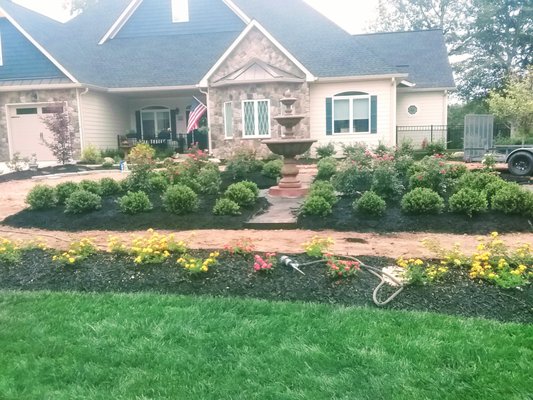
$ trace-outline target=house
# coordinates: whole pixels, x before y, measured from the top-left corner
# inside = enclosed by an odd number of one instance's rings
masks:
[[[54,159],[41,140],[50,134],[42,122],[42,116],[67,109],[77,134],[76,147],[81,151],[88,143],[101,149],[117,148],[117,136],[132,130],[141,138],[153,138],[171,130],[173,134],[185,132],[190,108],[196,98],[208,105],[209,148],[216,151],[243,140],[254,142],[279,135],[282,129],[272,118],[281,113],[280,99],[288,88],[297,99],[296,113],[306,115],[296,133],[325,142],[365,142],[371,145],[397,143],[397,126],[447,125],[447,93],[455,87],[442,33],[438,30],[360,35],[349,34],[301,0],[102,0],[68,22],[59,23],[7,0],[0,1],[0,160],[8,160],[16,151],[25,156],[35,152],[39,160]]]

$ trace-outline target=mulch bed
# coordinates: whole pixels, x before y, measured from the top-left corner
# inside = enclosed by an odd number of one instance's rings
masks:
[[[372,292],[379,282],[378,278],[363,270],[357,276],[343,280],[335,280],[326,276],[324,265],[302,266],[305,276],[287,267],[280,266],[269,274],[256,273],[252,271],[252,257],[221,255],[218,266],[212,267],[208,273],[192,277],[175,262],[175,257],[161,265],[137,266],[129,258],[103,254],[96,255],[74,266],[62,266],[52,263],[50,255],[37,250],[26,252],[20,265],[0,265],[0,288],[11,290],[41,290],[95,292],[151,292],[190,295],[204,295],[253,298],[272,300],[317,302],[321,303],[375,307],[372,301]],[[447,282],[425,286],[407,286],[385,309],[428,311],[470,317],[481,317],[505,321],[533,323],[533,291],[531,287],[504,290],[494,286],[470,280],[465,273],[455,272],[448,277]],[[394,260],[374,257],[361,257],[362,261],[376,267],[391,265]],[[306,255],[293,255],[301,263],[311,260]],[[193,251],[192,255],[207,256],[208,251]],[[394,289],[387,289],[391,294]]]
[[[11,172],[6,174],[0,175],[0,183],[11,181],[30,179],[34,177],[70,173],[86,172],[87,171],[106,170],[117,169],[115,168],[105,168],[101,166],[73,165],[63,165],[50,167],[40,168],[36,171],[32,171],[28,170],[16,172]]]
[[[401,212],[399,207],[389,206],[384,217],[368,217],[354,212],[352,208],[353,199],[340,198],[338,203],[334,206],[332,214],[326,217],[308,216],[299,216],[298,221],[298,228],[316,230],[331,229],[339,231],[376,232],[431,232],[477,234],[486,234],[493,231],[504,232],[525,232],[532,231],[533,227],[527,217],[491,212],[475,215],[471,219],[467,216],[447,212],[436,215],[407,215]]]

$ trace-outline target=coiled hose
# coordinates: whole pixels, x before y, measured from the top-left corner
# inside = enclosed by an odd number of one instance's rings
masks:
[[[358,262],[361,268],[366,270],[376,276],[381,282],[374,288],[372,297],[375,304],[381,307],[391,302],[397,295],[403,291],[404,287],[403,283],[391,275],[377,268],[365,264],[355,257],[347,256],[337,256],[335,257]],[[324,263],[324,260],[319,260],[300,264],[287,256],[283,256],[279,259],[283,265],[290,267],[304,275],[306,274],[299,268],[301,267]],[[383,301],[379,300],[378,294],[381,289],[386,283],[385,276],[400,287],[386,299]]]

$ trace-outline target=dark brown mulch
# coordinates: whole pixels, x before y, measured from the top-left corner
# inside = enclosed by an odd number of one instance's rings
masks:
[[[298,228],[318,230],[329,229],[340,231],[376,232],[428,232],[449,233],[486,234],[493,231],[504,232],[526,232],[533,231],[533,227],[527,217],[491,212],[475,215],[471,219],[468,216],[446,212],[436,215],[407,215],[401,212],[399,207],[390,206],[383,217],[369,217],[354,212],[352,208],[352,199],[340,198],[339,202],[334,206],[333,213],[327,217],[307,216],[299,216],[298,221]]]
[[[38,251],[26,252],[21,263],[17,265],[0,265],[0,289],[17,290],[41,290],[95,292],[150,292],[192,295],[204,295],[253,298],[288,301],[304,301],[346,305],[376,307],[372,301],[372,291],[380,281],[373,275],[362,270],[357,276],[342,280],[336,280],[326,276],[324,265],[302,266],[305,276],[288,267],[280,266],[269,274],[256,273],[252,271],[253,257],[222,255],[217,266],[211,268],[208,273],[193,277],[175,263],[176,257],[161,265],[137,266],[128,258],[109,255],[95,255],[75,266],[60,266],[51,262],[51,255]],[[470,280],[465,273],[455,272],[443,283],[425,286],[407,286],[385,309],[426,311],[470,317],[480,317],[506,321],[533,323],[533,288],[513,289],[504,290],[494,286]],[[393,261],[385,258],[371,257],[361,257],[365,263],[378,267],[390,265]],[[310,260],[305,255],[293,255],[294,259],[302,263]],[[207,257],[208,251],[199,251],[192,253],[202,257]],[[383,296],[387,296],[393,291],[389,288]]]
[[[72,173],[100,170],[110,170],[110,168],[105,168],[101,166],[72,165],[71,165],[63,165],[51,167],[40,168],[36,171],[31,171],[29,170],[9,173],[0,175],[0,183],[11,181],[30,179],[37,176],[43,176],[59,174]]]

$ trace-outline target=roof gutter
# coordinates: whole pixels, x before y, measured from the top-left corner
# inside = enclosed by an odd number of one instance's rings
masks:
[[[83,88],[87,86],[77,83],[67,83],[65,84],[54,84],[32,85],[18,85],[4,86],[0,86],[0,92],[22,91],[29,90],[49,90],[68,89],[72,89]]]
[[[316,79],[316,83],[330,83],[352,81],[377,80],[387,79],[394,78],[407,78],[409,74],[405,73],[397,73],[395,74],[369,75],[351,76],[327,77],[320,77]]]
[[[154,87],[143,87],[121,88],[111,88],[107,89],[107,92],[112,93],[140,93],[144,92],[163,91],[169,91],[192,90],[198,90],[197,85],[185,85],[181,86],[176,86]]]
[[[446,91],[455,91],[457,87],[428,87],[424,88],[416,87],[411,88],[407,87],[399,87],[397,92],[425,92]]]

